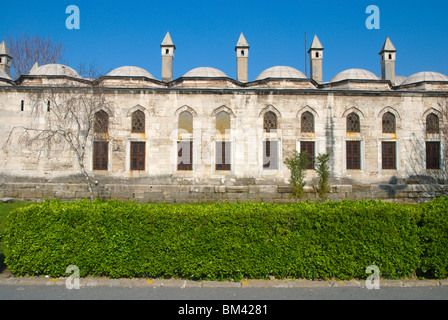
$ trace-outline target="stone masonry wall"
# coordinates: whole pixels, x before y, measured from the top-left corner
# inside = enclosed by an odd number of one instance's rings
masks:
[[[189,203],[212,202],[260,202],[283,203],[292,203],[296,201],[289,195],[290,189],[288,185],[247,185],[243,186],[207,185],[138,185],[107,184],[95,187],[95,196],[107,200],[117,199],[122,201],[133,200],[140,203]],[[358,200],[378,199],[403,203],[418,203],[430,201],[437,197],[448,195],[448,185],[333,185],[327,200],[338,201],[345,199]],[[6,182],[0,185],[0,198],[12,198],[16,200],[33,201],[39,201],[58,198],[67,201],[77,200],[90,197],[84,184],[68,183],[44,183]],[[307,185],[304,200],[319,201],[315,187]]]

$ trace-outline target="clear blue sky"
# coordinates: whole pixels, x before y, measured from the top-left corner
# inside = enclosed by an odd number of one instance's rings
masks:
[[[435,71],[448,75],[448,2],[439,0],[413,1],[388,1],[370,0],[342,1],[228,0],[139,1],[97,0],[91,1],[79,0],[37,1],[24,0],[2,2],[2,17],[0,21],[0,37],[18,34],[22,32],[49,36],[55,41],[62,41],[66,49],[65,62],[76,70],[80,63],[90,64],[95,62],[104,71],[127,65],[139,66],[147,70],[157,78],[161,79],[161,55],[160,44],[168,30],[177,48],[174,63],[174,78],[179,77],[195,67],[207,66],[218,68],[232,78],[236,78],[236,61],[234,48],[242,31],[251,47],[249,61],[249,80],[254,80],[261,71],[275,65],[287,65],[305,72],[305,30],[309,44],[316,33],[324,46],[324,81],[328,81],[339,72],[351,68],[363,68],[380,75],[380,59],[378,53],[388,35],[397,49],[397,74],[407,76],[422,71]],[[68,30],[64,24],[68,16],[64,11],[68,5],[77,5],[80,10],[81,30]],[[368,30],[365,25],[368,16],[365,12],[368,5],[377,5],[380,10],[380,30]]]

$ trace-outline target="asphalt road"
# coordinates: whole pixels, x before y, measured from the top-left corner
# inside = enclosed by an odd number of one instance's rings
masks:
[[[399,287],[381,288],[377,290],[356,287],[300,288],[204,288],[138,287],[109,287],[105,286],[85,287],[78,289],[68,289],[64,286],[22,285],[0,285],[0,300],[156,300],[201,300],[205,301],[222,300],[250,300],[254,301],[261,300],[388,300],[448,300],[448,286],[426,287],[413,287],[407,288]]]

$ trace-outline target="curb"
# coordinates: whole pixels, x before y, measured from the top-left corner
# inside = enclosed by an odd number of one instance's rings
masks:
[[[241,282],[223,281],[198,281],[186,280],[164,279],[122,279],[90,278],[79,278],[79,283],[80,287],[98,287],[102,286],[115,287],[137,287],[158,288],[162,287],[185,288],[319,288],[342,287],[351,287],[366,288],[365,280],[336,281],[338,280],[321,281],[305,280],[242,280]],[[17,277],[11,277],[7,278],[0,278],[0,285],[25,285],[66,286],[66,278],[59,278],[55,279],[49,278],[41,278],[31,277],[27,278]],[[380,279],[380,287],[401,287],[405,288],[416,287],[431,287],[448,286],[448,279],[440,280],[385,280]]]

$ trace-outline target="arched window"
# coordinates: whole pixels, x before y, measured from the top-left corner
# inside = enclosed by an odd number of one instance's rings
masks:
[[[177,144],[177,155],[178,153],[177,162],[177,167],[179,171],[193,171],[193,142],[190,137],[185,138],[184,134],[193,134],[193,116],[189,111],[184,111],[179,115],[178,124],[179,140]]]
[[[312,113],[308,111],[306,112],[304,112],[301,117],[301,132],[304,133],[314,133],[314,117]]]
[[[436,114],[432,113],[430,113],[426,118],[426,133],[429,134],[439,134],[440,131],[439,126],[439,118]]]
[[[221,141],[216,141],[216,164],[215,169],[218,171],[222,171],[231,170],[231,145],[232,145],[231,141],[226,141],[225,142],[223,138]],[[216,129],[221,135],[230,134],[230,114],[224,111],[222,111],[217,114],[216,119]]]
[[[352,113],[347,116],[347,132],[352,133],[360,133],[360,120],[359,116],[355,113]]]
[[[94,133],[103,134],[108,133],[109,120],[109,116],[108,115],[105,111],[101,110],[97,112],[96,111],[94,118]]]
[[[277,117],[275,113],[271,111],[268,112],[264,114],[264,131],[268,133],[272,131],[270,130],[274,130],[274,131],[278,129]]]
[[[390,112],[388,112],[384,114],[382,120],[382,132],[385,133],[396,133],[396,119],[394,115]]]
[[[145,115],[142,111],[138,110],[132,114],[132,133],[145,133]]]
[[[190,112],[186,111],[183,111],[179,116],[178,129],[180,134],[183,133],[193,133],[193,116]]]
[[[216,130],[221,134],[229,133],[230,127],[230,116],[227,112],[223,111],[222,111],[218,113],[216,117]]]

